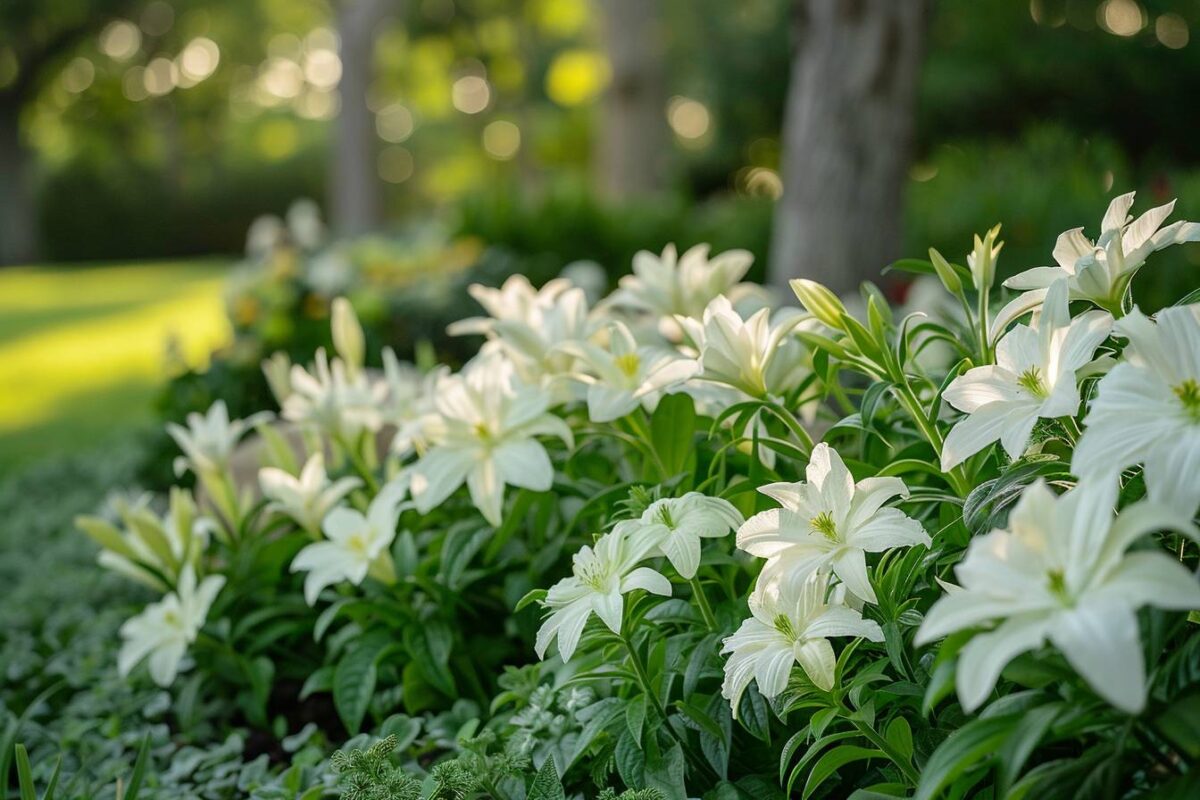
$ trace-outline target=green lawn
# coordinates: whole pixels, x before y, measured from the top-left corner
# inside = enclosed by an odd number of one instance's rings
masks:
[[[0,269],[0,471],[68,449],[99,444],[148,419],[155,390],[167,377],[169,345],[193,364],[200,363],[229,336],[221,295],[229,263],[206,260],[70,267],[35,267]]]

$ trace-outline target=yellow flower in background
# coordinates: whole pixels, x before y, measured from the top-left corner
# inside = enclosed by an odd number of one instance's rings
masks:
[[[545,83],[547,95],[558,105],[569,107],[582,105],[594,100],[604,91],[611,77],[611,68],[604,55],[596,51],[581,49],[570,49],[557,54],[547,72]]]

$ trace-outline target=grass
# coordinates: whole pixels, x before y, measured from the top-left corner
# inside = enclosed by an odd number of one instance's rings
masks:
[[[192,364],[200,363],[229,336],[221,296],[228,264],[216,261],[186,261],[74,267],[37,267],[0,269],[0,473],[46,456],[107,441],[148,420],[155,391],[166,378],[171,359],[177,356]]]

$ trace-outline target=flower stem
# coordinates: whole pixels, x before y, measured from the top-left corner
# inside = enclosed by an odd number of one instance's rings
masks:
[[[889,742],[869,725],[858,719],[854,718],[854,713],[847,706],[841,705],[844,716],[859,732],[887,756],[900,770],[908,782],[914,787],[918,785],[920,777],[908,759],[904,758]]]
[[[895,394],[899,402],[905,409],[934,449],[936,455],[940,460],[944,444],[944,439],[935,422],[929,419],[923,407],[908,381],[895,384]],[[966,497],[970,491],[970,483],[964,479],[961,465],[952,469],[946,476],[949,483],[959,497]]]
[[[688,580],[693,592],[694,598],[706,625],[710,632],[717,632],[719,628],[717,621],[705,594],[702,585],[697,577],[694,576]]]
[[[346,454],[355,470],[363,480],[372,495],[376,495],[379,490],[378,482],[373,472],[366,463],[357,447],[352,446],[341,434],[336,436],[336,440]]]
[[[978,315],[980,355],[982,360],[982,364],[990,364],[993,360],[990,338],[989,325],[989,292],[981,290],[978,294],[977,305]]]
[[[685,756],[699,769],[711,777],[716,777],[715,773],[704,758],[698,756],[685,739],[684,740],[669,722],[666,711],[657,693],[653,690],[648,672],[638,655],[630,636],[623,632],[619,637],[627,651],[640,685],[644,693],[649,699],[662,721],[662,725],[673,739],[679,744]]]

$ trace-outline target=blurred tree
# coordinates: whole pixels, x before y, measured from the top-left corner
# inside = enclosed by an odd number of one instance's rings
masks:
[[[667,96],[664,69],[664,31],[661,26],[661,9],[658,0],[606,0],[603,4],[604,38],[611,69],[611,80],[602,104],[596,165],[598,186],[603,193],[614,199],[625,199],[654,193],[662,189],[665,170],[664,159],[668,156],[665,111]]]
[[[23,262],[34,258],[36,249],[36,225],[32,187],[32,157],[21,130],[21,112],[41,88],[48,71],[59,66],[63,56],[71,51],[83,37],[93,34],[114,14],[134,4],[134,0],[56,0],[52,14],[41,0],[4,0],[0,5],[0,264]]]
[[[900,254],[904,186],[913,143],[915,95],[927,22],[926,0],[794,0],[796,45],[784,123],[782,167],[783,195],[776,208],[769,275],[772,284],[785,288],[789,279],[802,276],[817,280],[839,293],[851,291]]]
[[[341,109],[337,117],[330,168],[330,215],[335,232],[341,236],[358,236],[378,228],[383,221],[381,188],[376,163],[375,115],[368,105],[368,95],[372,83],[376,39],[386,17],[401,6],[400,0],[341,0],[335,6],[336,24],[339,37],[342,68],[339,90]]]

